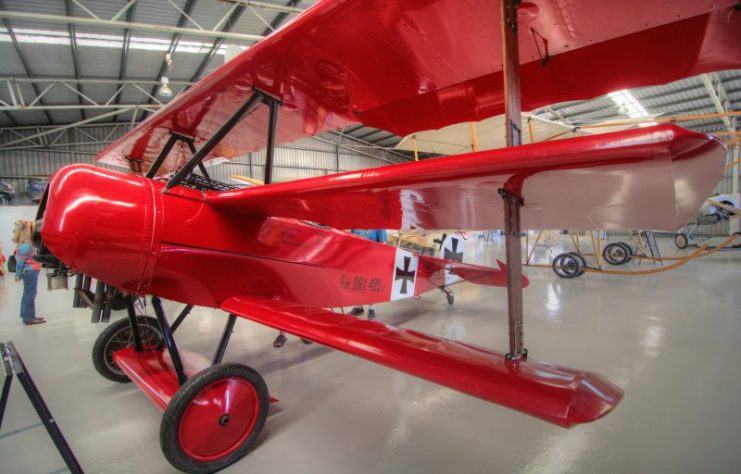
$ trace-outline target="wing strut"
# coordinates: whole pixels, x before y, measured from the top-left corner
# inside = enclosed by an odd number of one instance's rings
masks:
[[[203,160],[243,118],[255,109],[260,103],[264,103],[270,107],[270,125],[268,133],[268,148],[271,154],[274,147],[275,125],[277,118],[277,107],[282,104],[275,98],[255,88],[253,93],[247,100],[221,128],[196,152],[192,142],[188,142],[193,154],[191,158],[170,180],[165,187],[166,191],[177,185],[187,176],[191,173],[196,166],[199,166],[202,172],[206,172],[202,165]],[[165,146],[166,150],[170,142]]]
[[[508,188],[499,189],[499,193],[504,200],[504,212],[508,291],[509,353],[505,356],[511,360],[527,357],[527,351],[524,347],[523,306],[522,286],[520,213],[523,202],[521,196],[521,180],[513,180],[507,182]],[[501,8],[504,90],[506,137],[507,147],[521,145],[521,107],[518,40],[517,7],[521,0],[501,0]]]

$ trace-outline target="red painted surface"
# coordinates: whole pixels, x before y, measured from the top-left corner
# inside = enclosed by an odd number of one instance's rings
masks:
[[[488,0],[384,1],[351,0],[342,2],[329,0],[320,3],[275,33],[221,67],[113,144],[98,157],[103,161],[128,167],[131,158],[134,169],[147,169],[169,137],[168,130],[195,137],[199,148],[247,98],[253,85],[281,99],[276,141],[284,143],[356,122],[402,134],[480,119],[503,113],[503,103],[498,2]],[[524,111],[562,101],[592,98],[618,89],[664,83],[705,72],[741,68],[741,13],[733,10],[737,0],[625,0],[618,2],[536,0],[527,3],[521,16],[520,34],[522,105]],[[209,157],[233,157],[265,147],[267,108],[263,105],[234,129]],[[179,143],[160,172],[176,169],[190,156],[187,147]],[[542,68],[530,28],[548,40],[551,61]]]
[[[207,195],[207,203],[226,212],[252,213],[312,220],[337,228],[349,228],[490,229],[503,228],[503,204],[497,189],[505,188],[523,198],[522,229],[591,229],[642,228],[675,230],[690,220],[717,184],[725,165],[726,149],[719,140],[672,125],[661,125],[614,133],[589,136],[382,167]]]
[[[504,186],[524,196],[523,228],[677,228],[690,219],[716,184],[724,167],[725,149],[717,140],[668,125],[425,161],[221,193],[205,193],[182,187],[163,194],[163,183],[83,165],[69,166],[53,176],[41,234],[50,252],[72,267],[126,291],[152,294],[196,305],[218,307],[222,301],[236,294],[275,297],[315,307],[333,307],[389,301],[393,282],[395,249],[341,231],[309,225],[291,218],[319,221],[341,228],[501,228],[502,201],[496,190]],[[446,262],[422,259],[419,290],[425,291],[439,286]],[[481,283],[503,286],[502,271],[456,264],[462,278],[493,274]]]
[[[113,360],[124,372],[160,410],[164,411],[172,397],[179,387],[178,380],[172,368],[165,360],[163,351],[149,350],[137,353],[132,346],[118,351],[113,354]]]
[[[479,398],[518,410],[564,427],[596,420],[607,414],[623,398],[622,390],[596,374],[531,360],[508,361],[503,354],[470,344],[449,340],[410,330],[393,327],[380,322],[363,320],[347,315],[307,307],[293,303],[275,300],[236,296],[224,302],[222,306],[224,310],[284,331],[463,392]]]
[[[184,453],[196,460],[205,462],[217,460],[227,456],[237,449],[251,433],[257,420],[260,407],[259,397],[253,385],[244,379],[233,377],[212,383],[195,396],[182,415],[179,427],[179,441]],[[220,420],[224,416],[230,417],[227,423],[221,424]]]
[[[75,269],[130,292],[155,294],[170,299],[197,305],[216,307],[224,300],[236,294],[248,294],[283,298],[318,307],[333,307],[389,301],[393,284],[395,248],[370,241],[342,231],[314,226],[295,220],[224,212],[203,201],[200,191],[179,187],[171,193],[163,193],[163,183],[84,165],[74,165],[61,170],[52,179],[41,232],[44,242],[53,254]],[[418,281],[423,293],[444,284],[444,260],[425,258],[437,271],[419,275]],[[455,265],[478,274],[493,274],[480,284],[504,286],[500,270],[464,264]]]

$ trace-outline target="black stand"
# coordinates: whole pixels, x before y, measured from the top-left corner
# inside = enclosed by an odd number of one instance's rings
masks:
[[[71,473],[84,473],[75,457],[31,377],[24,365],[21,358],[11,341],[4,344],[0,342],[0,348],[5,376],[0,403],[0,429],[6,407],[13,375],[17,377],[40,418]]]

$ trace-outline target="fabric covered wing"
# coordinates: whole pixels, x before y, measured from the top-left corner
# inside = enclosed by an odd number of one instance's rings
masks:
[[[470,344],[446,339],[415,331],[390,326],[380,322],[361,320],[351,316],[283,301],[236,296],[228,299],[221,304],[223,310],[351,354],[528,414],[565,427],[596,420],[609,412],[622,399],[622,390],[595,374],[530,360],[508,361],[503,354]]]
[[[246,101],[254,86],[282,101],[278,116],[277,143],[283,143],[357,122],[401,135],[467,121],[475,121],[503,113],[499,2],[488,0],[325,0],[219,68],[104,150],[98,160],[146,172],[169,138],[170,130],[193,138],[197,149]],[[522,3],[519,16],[521,27],[520,49],[523,111],[566,100],[589,99],[618,89],[669,82],[700,73],[741,67],[740,13],[734,10],[737,0],[624,0],[616,2],[534,0]],[[266,147],[267,109],[262,105],[227,135],[206,160],[239,156]],[[160,169],[160,174],[179,168],[190,155],[188,147],[180,141]],[[545,67],[540,64],[545,45],[536,41],[531,31],[547,41],[550,60]]]
[[[498,190],[504,188],[523,197],[522,226],[526,229],[569,228],[578,229],[641,228],[674,230],[689,221],[721,178],[727,151],[718,140],[671,125],[653,127],[441,158],[264,186],[250,189],[207,194],[207,203],[226,211],[250,213],[310,220],[337,228],[495,229],[503,227],[503,205]]]

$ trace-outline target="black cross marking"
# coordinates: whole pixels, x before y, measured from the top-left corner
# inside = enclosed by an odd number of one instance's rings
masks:
[[[404,269],[396,267],[395,272],[395,280],[402,280],[401,294],[407,294],[407,283],[408,281],[413,283],[415,276],[416,270],[410,270],[409,267],[411,262],[411,258],[404,256]]]
[[[444,250],[444,258],[450,260],[456,261],[458,262],[462,262],[463,256],[463,251],[457,252],[458,248],[459,239],[455,238],[451,238],[452,246],[452,251],[446,248]]]

